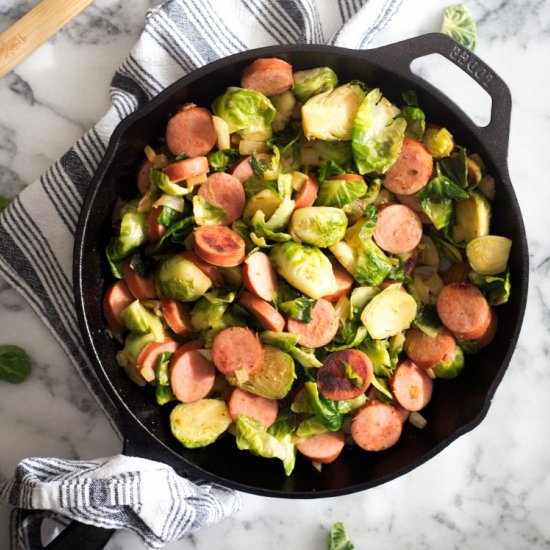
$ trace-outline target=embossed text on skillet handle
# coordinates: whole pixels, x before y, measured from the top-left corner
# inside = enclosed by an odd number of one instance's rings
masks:
[[[450,59],[463,68],[481,85],[486,89],[494,77],[494,76],[490,69],[478,58],[467,49],[455,43],[448,54]]]

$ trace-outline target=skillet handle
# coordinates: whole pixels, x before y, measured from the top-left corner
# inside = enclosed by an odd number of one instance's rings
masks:
[[[504,81],[494,71],[472,52],[451,38],[441,33],[432,33],[368,51],[370,54],[379,55],[383,58],[391,58],[393,67],[398,67],[403,75],[410,80],[420,80],[410,69],[411,62],[415,59],[429,54],[438,53],[453,63],[469,76],[490,95],[492,102],[490,123],[485,127],[476,127],[478,134],[503,161],[507,159],[511,112],[512,104],[510,90]]]

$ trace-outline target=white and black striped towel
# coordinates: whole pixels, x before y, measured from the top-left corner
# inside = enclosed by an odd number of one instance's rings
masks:
[[[98,399],[116,428],[117,417],[94,374],[81,341],[73,300],[72,279],[72,261],[73,241],[80,210],[86,191],[107,147],[111,133],[119,122],[177,79],[197,68],[222,57],[248,49],[281,43],[326,43],[356,49],[367,48],[378,31],[383,28],[399,8],[401,0],[169,0],[148,13],[143,35],[113,78],[111,87],[112,107],[101,121],[87,133],[37,181],[24,190],[0,216],[0,272],[26,299],[66,352],[86,385]],[[158,548],[165,542],[177,539],[199,526],[219,520],[237,507],[238,498],[228,491],[209,485],[198,486],[181,479],[162,465],[136,458],[117,457],[89,462],[73,462],[48,459],[23,461],[18,468],[15,480],[0,487],[0,499],[25,509],[48,509],[65,516],[107,527],[127,527],[136,531],[147,545]],[[21,524],[16,548],[29,548],[27,527]],[[170,502],[158,501],[160,494],[170,495],[169,487],[180,487]],[[130,507],[125,499],[128,493],[136,500]],[[158,491],[149,491],[153,478]],[[165,508],[173,513],[154,513]],[[79,507],[70,506],[76,497]],[[180,493],[190,497],[179,500]],[[164,483],[167,491],[158,488]]]

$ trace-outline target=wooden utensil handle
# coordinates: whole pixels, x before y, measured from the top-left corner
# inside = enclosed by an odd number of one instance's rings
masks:
[[[94,0],[43,0],[10,27],[0,34],[0,79],[4,76],[28,55],[54,34]]]

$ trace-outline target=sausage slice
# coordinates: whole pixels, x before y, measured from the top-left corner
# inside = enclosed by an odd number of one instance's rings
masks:
[[[160,206],[152,208],[148,218],[148,236],[151,243],[155,243],[159,241],[166,231],[167,228],[158,222],[158,217],[162,211],[163,206]]]
[[[377,245],[383,250],[390,253],[399,254],[412,251],[418,244],[422,236],[422,225],[418,216],[413,210],[406,206],[401,204],[389,204],[380,209],[373,237]]]
[[[343,449],[345,444],[345,435],[340,431],[334,432],[325,432],[299,441],[296,445],[298,451],[307,458],[313,461],[323,463],[329,463],[334,461],[339,456]]]
[[[358,446],[367,451],[382,451],[392,446],[399,440],[402,430],[402,423],[401,414],[391,405],[377,400],[373,400],[359,410],[353,418],[351,428],[351,434],[354,441]]]
[[[245,258],[245,243],[240,235],[225,226],[219,226],[209,225],[197,227],[194,232],[195,242],[195,250],[198,256],[207,262],[216,266],[225,267],[232,267],[241,264]]]
[[[241,87],[257,91],[267,96],[280,94],[290,89],[293,84],[292,67],[289,63],[277,58],[259,58],[245,68],[241,75]]]
[[[444,325],[460,340],[477,340],[485,334],[491,322],[491,309],[485,297],[477,287],[468,283],[455,283],[444,286],[437,298],[437,312]]]
[[[276,309],[263,299],[247,291],[243,291],[239,299],[239,303],[251,313],[259,322],[264,329],[277,332],[282,332],[285,326],[285,319]]]
[[[125,261],[123,268],[124,279],[130,291],[136,299],[140,300],[155,299],[157,295],[155,284],[155,278],[154,274],[148,277],[142,277],[135,272],[130,266],[130,261]]]
[[[258,251],[252,254],[245,260],[243,270],[243,282],[246,288],[268,302],[273,300],[277,283],[277,275],[267,255],[264,252]]]
[[[295,209],[303,208],[312,206],[314,204],[317,197],[319,188],[319,184],[315,177],[310,174],[306,181],[298,192],[296,193],[294,198],[295,202]]]
[[[247,328],[241,327],[231,327],[221,331],[214,339],[212,347],[212,356],[214,364],[218,370],[227,376],[235,376],[236,370],[246,369],[249,373],[253,373],[258,370],[262,366],[264,358],[264,350],[256,333]]]
[[[400,203],[410,208],[417,213],[422,224],[430,224],[432,223],[430,219],[420,206],[418,197],[415,193],[410,195],[396,195],[396,197]]]
[[[120,313],[135,300],[133,295],[126,284],[123,280],[119,280],[111,285],[105,293],[103,301],[103,313],[111,329],[118,333],[125,331],[126,327],[119,318]]]
[[[150,173],[153,167],[153,165],[148,159],[144,159],[140,164],[136,176],[136,182],[138,189],[141,194],[146,194],[150,187]]]
[[[213,364],[209,361],[197,350],[190,350],[185,348],[177,350],[171,361],[170,378],[170,383],[175,396],[180,401],[184,403],[191,403],[199,400],[207,396],[213,388],[216,375],[216,370]]]
[[[299,344],[308,348],[315,348],[323,346],[331,342],[338,330],[339,322],[336,312],[332,304],[321,297],[316,303],[311,312],[311,320],[308,324],[288,317],[287,324],[287,330],[292,333],[300,335]]]
[[[401,406],[410,411],[419,411],[427,405],[431,398],[433,387],[433,381],[424,370],[408,359],[399,363],[392,376],[390,383],[393,392],[396,399]]]
[[[438,362],[445,358],[455,347],[456,343],[452,334],[446,329],[444,329],[434,337],[431,337],[418,328],[412,328],[407,331],[404,346],[405,353],[414,363],[420,367],[428,369],[432,367]]]
[[[196,157],[186,159],[170,164],[163,169],[163,171],[169,178],[171,182],[178,182],[199,176],[200,175],[205,174],[209,172],[209,166],[207,157],[203,156],[198,156]]]
[[[216,172],[208,177],[207,181],[202,184],[199,189],[198,194],[212,204],[219,207],[225,211],[226,215],[225,221],[222,225],[229,225],[242,216],[245,204],[245,195],[243,186],[239,180],[232,175],[221,172]]]
[[[177,113],[169,119],[166,129],[166,142],[169,149],[173,155],[179,155],[184,153],[191,157],[204,156],[213,148],[217,141],[217,136],[212,119],[212,115],[207,109],[199,107],[192,103],[188,103]]]
[[[251,177],[255,174],[250,163],[251,156],[247,156],[247,157],[238,162],[234,167],[231,174],[243,184]],[[258,153],[253,156],[259,161],[268,161],[271,157],[271,155],[267,153]]]
[[[232,393],[228,401],[228,407],[230,415],[235,422],[241,414],[247,416],[254,418],[262,423],[267,428],[271,426],[276,420],[278,413],[278,401],[274,399],[270,399],[255,395],[239,388],[235,388]]]
[[[224,286],[224,281],[223,277],[218,268],[205,261],[198,256],[195,252],[190,250],[187,250],[181,253],[185,258],[194,263],[206,276],[210,278],[215,286]]]
[[[156,377],[156,364],[159,357],[163,352],[169,352],[174,353],[178,347],[178,343],[174,340],[170,338],[166,338],[163,342],[151,342],[145,346],[139,354],[137,360],[137,368],[143,378],[148,382],[153,382]]]
[[[181,302],[169,298],[163,297],[161,300],[161,310],[166,322],[172,331],[176,334],[183,336],[190,334],[193,330],[190,320],[188,306]]]
[[[433,159],[426,147],[418,141],[410,138],[404,138],[401,151],[396,161],[388,170],[383,181],[384,186],[393,193],[403,195],[409,195],[417,192],[427,184],[433,171]]]
[[[366,391],[372,381],[373,373],[373,367],[372,363],[367,355],[360,351],[355,349],[346,349],[329,354],[318,371],[317,376],[317,383],[320,391],[328,398],[334,400],[343,400],[352,399],[360,395]],[[357,377],[352,379],[346,375],[346,364]]]
[[[329,295],[323,297],[324,299],[334,303],[338,301],[341,296],[349,294],[354,282],[353,277],[336,261],[332,261],[332,267],[336,283],[337,290],[333,293]]]

